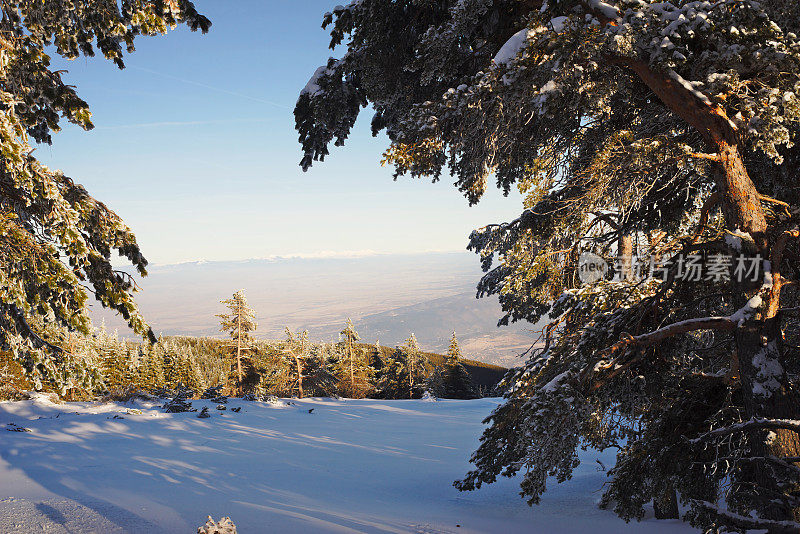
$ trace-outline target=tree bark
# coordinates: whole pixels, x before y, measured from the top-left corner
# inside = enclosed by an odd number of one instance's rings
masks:
[[[674,73],[667,74],[655,71],[646,62],[628,58],[617,58],[612,62],[630,67],[670,110],[701,134],[707,145],[715,149],[719,170],[716,174],[716,183],[727,228],[746,232],[751,235],[762,258],[771,258],[767,233],[768,227],[758,191],[749,176],[739,147],[740,137],[736,127],[721,108],[687,88]],[[782,334],[778,317],[769,317],[769,313],[761,313],[746,321],[736,329],[736,351],[739,362],[743,402],[747,417],[800,419],[800,402],[791,389],[786,375],[782,347]],[[779,429],[769,433],[762,431],[749,435],[754,454],[780,458],[800,456],[800,440],[795,430]],[[758,507],[766,518],[778,521],[789,520],[800,520],[800,510],[784,502],[765,497]],[[785,493],[786,487],[780,487],[766,465],[754,466],[749,481],[769,492]],[[742,304],[756,293],[752,286],[734,281],[731,295]],[[765,297],[765,310],[779,309],[780,287],[776,287]],[[765,378],[764,369],[769,371],[770,379]]]

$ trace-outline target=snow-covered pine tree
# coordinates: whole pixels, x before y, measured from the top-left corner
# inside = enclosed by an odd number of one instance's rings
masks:
[[[138,369],[139,363],[139,352],[137,347],[133,343],[125,342],[124,345],[124,357],[127,362],[127,367],[124,372],[123,377],[123,385],[127,387],[139,387]]]
[[[376,341],[370,356],[370,359],[369,363],[373,370],[377,372],[380,368],[382,364],[382,357],[383,351],[378,338]]]
[[[129,274],[111,265],[112,251],[124,257],[144,276],[147,264],[131,231],[115,213],[64,174],[42,166],[35,156],[30,142],[49,143],[62,118],[87,130],[93,127],[88,106],[77,94],[74,87],[62,81],[64,71],[53,70],[49,53],[53,52],[68,59],[93,55],[96,50],[123,69],[123,48],[133,53],[136,36],[163,34],[180,23],[206,33],[211,23],[187,0],[118,3],[95,0],[76,2],[69,0],[18,0],[1,3],[0,29],[0,144],[2,148],[0,179],[0,350],[9,350],[30,375],[35,388],[42,388],[46,382],[92,376],[78,356],[65,351],[61,345],[67,331],[90,335],[91,327],[87,305],[89,291],[102,305],[118,312],[134,331],[146,337],[152,335],[133,301],[134,282]]]
[[[303,383],[306,376],[305,369],[305,360],[309,357],[310,349],[310,344],[308,338],[308,331],[306,330],[298,334],[294,334],[288,327],[285,329],[287,338],[284,353],[286,357],[288,373],[287,373],[290,378],[290,390],[299,398],[303,398],[304,394]]]
[[[305,394],[307,374],[306,367],[306,361],[310,358],[311,348],[307,332],[294,333],[287,326],[285,330],[286,340],[275,347],[259,355],[255,364],[260,377],[259,387],[263,389],[267,394],[277,396],[296,396],[302,398]]]
[[[106,389],[110,391],[125,387],[127,375],[132,362],[127,357],[127,352],[125,346],[118,339],[116,332],[112,335],[108,334],[103,325],[96,334],[95,343],[98,356],[100,359],[100,369]]]
[[[154,391],[165,387],[165,383],[163,361],[163,352],[160,341],[156,343],[148,346],[140,346],[138,352],[137,380],[137,384],[139,388],[145,391]]]
[[[335,393],[338,381],[336,376],[329,371],[330,364],[327,360],[328,353],[323,345],[313,345],[309,340],[307,331],[294,333],[287,326],[286,331],[287,340],[271,351],[259,363],[259,371],[261,375],[261,385],[269,394],[279,396],[295,396],[302,398],[309,395],[329,396]]]
[[[158,349],[158,353],[161,358],[164,376],[164,386],[169,389],[173,390],[177,390],[180,386],[184,385],[183,380],[182,362],[176,345],[172,339],[160,339],[158,345],[153,347]]]
[[[441,381],[441,394],[437,395],[445,398],[464,399],[470,399],[475,398],[476,394],[472,378],[462,362],[462,355],[455,332],[453,332],[452,337],[447,352],[443,367]]]
[[[223,517],[219,522],[213,521],[215,520],[209,515],[205,524],[198,528],[197,533],[200,534],[237,534],[237,529],[235,525],[229,517]]]
[[[341,332],[341,340],[337,349],[337,358],[334,364],[334,371],[339,380],[337,388],[340,395],[350,398],[363,398],[370,394],[372,387],[371,381],[374,371],[369,365],[363,350],[356,344],[361,339],[351,320],[348,318],[345,327]]]
[[[174,392],[170,392],[171,397],[163,406],[165,413],[174,413],[193,412],[198,410],[192,408],[191,399],[194,395],[194,392],[188,388],[178,387]]]
[[[200,367],[197,361],[195,350],[192,346],[187,346],[183,351],[181,365],[181,382],[188,388],[198,393],[202,392],[207,389],[207,385],[204,380]]]
[[[421,396],[424,391],[426,382],[431,372],[431,367],[427,357],[421,351],[414,333],[413,332],[410,336],[400,348],[400,353],[405,371],[406,385],[408,398],[417,398]]]
[[[401,175],[439,177],[448,170],[471,204],[479,201],[491,177],[505,192],[516,185],[525,196],[522,215],[511,222],[487,226],[471,234],[470,248],[480,254],[485,271],[478,294],[497,294],[506,313],[500,322],[546,319],[542,349],[532,352],[525,366],[506,379],[506,403],[496,410],[473,458],[477,468],[456,485],[467,490],[523,470],[522,494],[537,503],[550,474],[564,481],[575,468],[579,444],[621,447],[604,502],[626,518],[641,517],[647,501],[669,505],[676,491],[689,510],[685,518],[704,528],[797,530],[800,514],[798,469],[800,401],[796,393],[800,364],[796,315],[800,192],[795,184],[800,151],[794,144],[800,122],[800,4],[783,0],[723,0],[664,2],[653,0],[422,0],[411,3],[382,0],[359,0],[325,15],[323,25],[331,28],[331,48],[344,45],[344,53],[318,69],[301,93],[295,111],[305,169],[328,154],[328,144],[343,145],[362,106],[374,107],[373,132],[386,131],[391,142],[384,159]],[[625,258],[628,244],[639,253],[668,262],[664,275],[642,282],[626,275],[580,287],[577,262],[584,251]],[[685,278],[681,257],[730,254],[759,267],[758,276],[745,282]]]
[[[380,398],[391,399],[407,398],[409,390],[408,385],[408,377],[407,368],[405,364],[406,360],[401,349],[397,346],[392,352],[383,352],[376,375],[377,388],[377,393]]]
[[[246,353],[251,347],[252,337],[250,333],[256,330],[255,313],[248,305],[243,289],[233,294],[232,298],[221,301],[231,312],[217,315],[221,320],[221,330],[227,332],[235,350],[236,389],[241,397],[245,368],[249,363],[246,359]]]
[[[49,339],[59,339],[59,345],[67,356],[59,364],[51,360],[47,363],[50,367],[45,374],[48,378],[37,383],[33,376],[29,375],[36,388],[54,392],[67,400],[83,400],[97,392],[102,385],[101,365],[103,360],[98,356],[96,338],[68,333],[62,336],[60,328],[53,324],[43,325],[44,336]]]
[[[23,396],[23,392],[30,389],[29,381],[27,380],[23,369],[13,358],[10,352],[0,351],[0,400],[22,400]]]
[[[331,372],[330,350],[326,350],[325,345],[315,344],[310,344],[309,356],[304,359],[304,384],[306,395],[311,396],[331,396],[337,393],[339,383],[339,379],[336,374]],[[358,380],[358,373],[355,378]],[[357,387],[360,382],[356,382]]]

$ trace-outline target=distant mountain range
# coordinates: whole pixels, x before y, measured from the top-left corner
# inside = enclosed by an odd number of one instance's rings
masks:
[[[259,324],[257,338],[282,339],[285,326],[295,330],[308,329],[312,340],[335,341],[347,318],[352,318],[364,342],[394,346],[414,332],[423,349],[435,352],[445,351],[452,332],[456,332],[465,356],[480,361],[511,367],[519,363],[518,354],[528,348],[535,338],[530,324],[520,324],[499,328],[495,325],[502,314],[496,298],[476,299],[474,288],[481,274],[476,256],[465,252],[410,255],[380,255],[340,258],[286,258],[229,262],[197,262],[151,267],[149,276],[139,281],[142,291],[136,296],[139,307],[157,334],[173,335],[220,336],[217,314],[225,311],[219,301],[244,288],[250,305],[257,311]],[[94,315],[105,320],[107,329],[120,329],[120,335],[127,335],[122,322],[105,311],[96,311]]]

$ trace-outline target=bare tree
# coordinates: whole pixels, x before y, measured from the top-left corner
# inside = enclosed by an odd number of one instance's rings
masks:
[[[303,387],[303,376],[304,360],[308,357],[310,346],[308,339],[308,331],[303,331],[295,336],[287,326],[286,330],[287,340],[287,346],[286,350],[289,356],[295,361],[296,385],[298,393],[298,398],[303,398],[304,394]]]

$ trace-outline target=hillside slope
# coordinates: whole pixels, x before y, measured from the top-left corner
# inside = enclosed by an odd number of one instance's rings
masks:
[[[506,373],[507,369],[497,365],[481,362],[464,358],[462,362],[464,366],[470,374],[475,384],[490,390],[494,388]],[[445,356],[441,354],[423,351],[423,353],[428,359],[433,366],[439,366],[444,364]],[[381,346],[382,355],[390,355],[394,349],[390,347]],[[366,351],[374,350],[374,346],[365,344],[358,344],[362,349]]]
[[[554,484],[539,506],[531,508],[519,496],[519,479],[503,479],[476,492],[459,493],[451,484],[469,469],[468,456],[477,445],[484,418],[498,405],[499,399],[464,401],[401,401],[307,399],[267,403],[230,400],[227,411],[219,412],[211,401],[193,401],[194,408],[209,407],[212,417],[198,420],[195,413],[164,414],[153,402],[137,405],[70,403],[57,405],[41,400],[0,403],[0,529],[4,534],[123,533],[173,534],[194,532],[210,513],[217,519],[229,515],[242,533],[466,533],[664,533],[691,532],[680,522],[648,520],[626,524],[611,513],[597,509],[598,492],[606,479],[595,460],[611,465],[615,452],[581,451],[582,464],[568,483]],[[23,427],[31,432],[10,432],[3,430]]]

